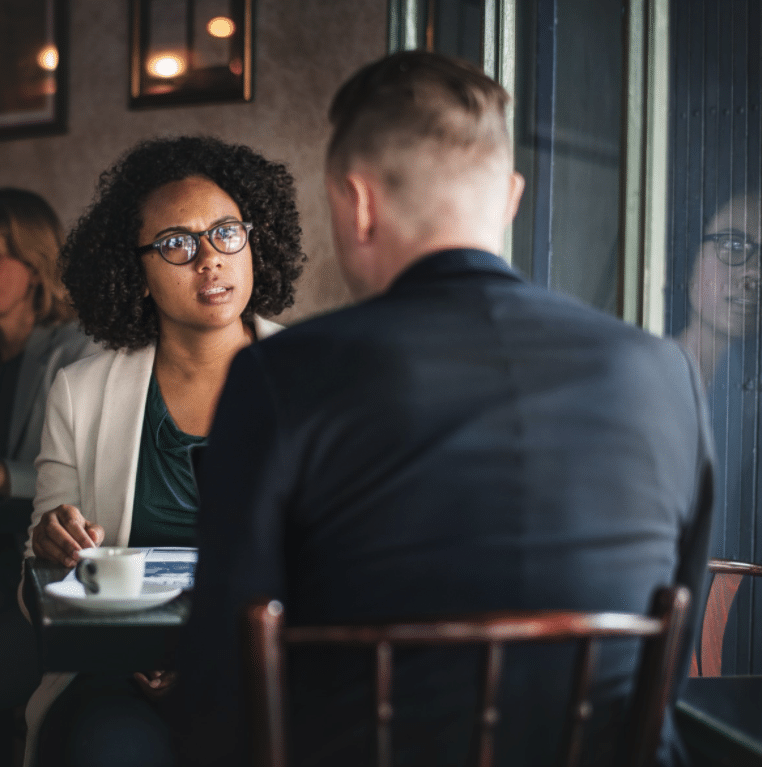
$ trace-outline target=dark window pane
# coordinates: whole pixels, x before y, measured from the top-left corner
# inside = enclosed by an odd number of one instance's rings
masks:
[[[673,0],[671,24],[672,70],[670,218],[666,328],[696,357],[707,394],[718,457],[718,502],[712,556],[762,563],[762,538],[759,491],[762,372],[760,368],[760,265],[759,244],[762,239],[760,215],[760,145],[762,138],[760,115],[761,18],[759,0]],[[753,625],[762,618],[762,588],[740,590],[732,611],[722,672],[762,673],[762,649]]]

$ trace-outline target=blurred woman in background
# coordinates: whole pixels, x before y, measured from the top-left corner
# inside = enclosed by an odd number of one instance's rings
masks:
[[[15,595],[18,584],[25,533],[30,521],[36,476],[33,460],[38,456],[48,390],[58,369],[97,349],[77,327],[74,313],[58,273],[57,259],[63,242],[62,227],[55,213],[45,200],[33,192],[12,188],[0,188],[0,659],[0,710],[5,711],[26,701],[39,680],[33,632],[19,611]],[[9,715],[3,715],[3,724],[7,725]]]

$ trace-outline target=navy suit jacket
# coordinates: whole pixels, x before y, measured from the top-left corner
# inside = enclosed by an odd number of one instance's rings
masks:
[[[200,479],[199,560],[193,610],[182,652],[178,707],[187,762],[233,764],[246,746],[246,725],[239,715],[241,686],[237,621],[245,601],[263,595],[282,599],[290,624],[334,623],[509,609],[559,608],[645,612],[657,586],[682,582],[698,593],[704,580],[712,503],[712,447],[697,375],[679,347],[570,300],[526,283],[498,257],[476,250],[451,250],[427,256],[402,274],[386,293],[356,306],[303,323],[242,351],[233,363],[204,458]],[[370,692],[361,680],[365,658],[312,651],[290,655],[290,746],[295,765],[357,766],[368,763]],[[468,651],[403,652],[395,685],[400,765],[463,765],[471,722],[474,660]],[[566,647],[510,651],[497,753],[510,753],[500,764],[545,765],[553,760],[572,655]],[[600,659],[595,696],[599,702],[589,763],[615,763],[617,727],[636,660],[633,642],[609,644]],[[679,762],[679,750],[669,720],[665,726],[661,764]]]

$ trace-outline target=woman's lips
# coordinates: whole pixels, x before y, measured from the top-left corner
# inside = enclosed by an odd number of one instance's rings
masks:
[[[215,284],[208,284],[200,289],[198,295],[201,303],[214,304],[223,303],[230,299],[233,289],[231,286],[227,286]]]
[[[756,309],[758,302],[757,297],[742,296],[731,296],[727,299],[729,303],[734,306],[746,310],[747,312]]]

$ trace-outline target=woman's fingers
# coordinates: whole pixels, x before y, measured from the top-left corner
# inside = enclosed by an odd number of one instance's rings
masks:
[[[68,567],[75,566],[77,552],[84,548],[89,548],[102,542],[104,535],[102,526],[89,523],[75,506],[64,504],[44,514],[32,532],[33,551],[35,555],[61,563]]]
[[[36,556],[45,559],[57,562],[67,567],[73,567],[75,563],[71,555],[51,540],[33,533],[33,551]]]
[[[103,541],[105,537],[105,530],[101,525],[87,521],[85,522],[85,530],[92,542],[90,545],[99,546]]]

